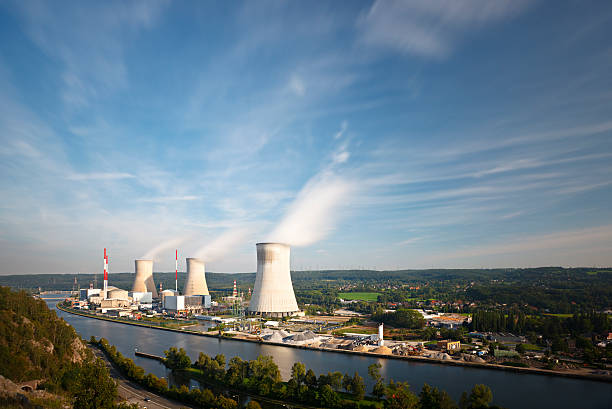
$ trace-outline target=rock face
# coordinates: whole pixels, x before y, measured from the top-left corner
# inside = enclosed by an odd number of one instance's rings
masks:
[[[71,362],[74,363],[81,363],[84,359],[86,355],[85,352],[86,348],[83,344],[83,343],[79,338],[75,338],[71,344],[72,354],[70,358]]]

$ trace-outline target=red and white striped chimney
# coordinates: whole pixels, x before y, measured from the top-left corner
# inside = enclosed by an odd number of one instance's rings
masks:
[[[105,247],[104,250],[104,271],[103,292],[103,296],[105,300],[107,296],[108,284],[108,260],[107,251]]]

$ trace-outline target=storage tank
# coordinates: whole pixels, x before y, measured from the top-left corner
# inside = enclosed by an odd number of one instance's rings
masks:
[[[277,317],[287,316],[299,311],[291,280],[290,269],[290,245],[282,243],[256,243],[257,255],[257,270],[256,279],[249,307],[249,311],[258,315]]]
[[[182,293],[186,296],[197,295],[209,295],[205,275],[205,264],[201,259],[195,258],[186,258],[187,272],[187,279]]]
[[[128,291],[120,289],[115,289],[108,291],[108,295],[107,298],[109,299],[113,299],[128,300]]]
[[[151,292],[153,298],[157,298],[158,294],[153,280],[153,260],[147,259],[139,259],[135,261],[135,277],[133,286],[132,291],[137,292]]]

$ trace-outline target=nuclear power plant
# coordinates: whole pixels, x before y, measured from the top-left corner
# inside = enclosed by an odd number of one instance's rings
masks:
[[[151,292],[153,298],[157,298],[158,294],[153,280],[153,260],[147,259],[136,259],[135,262],[135,277],[132,292]]]
[[[255,283],[250,304],[248,310],[253,314],[272,317],[281,317],[291,315],[299,311],[291,280],[290,269],[290,245],[282,243],[257,243],[257,270]]]
[[[195,258],[186,258],[187,272],[187,277],[183,292],[184,296],[201,295],[209,295],[208,289],[205,276],[205,264],[201,259]]]

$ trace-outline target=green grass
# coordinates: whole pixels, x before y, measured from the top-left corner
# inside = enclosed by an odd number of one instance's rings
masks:
[[[527,343],[523,345],[526,351],[541,351],[542,349],[542,347],[532,344]]]
[[[569,318],[573,316],[573,314],[569,314],[555,313],[545,313],[542,315],[551,316],[562,318]]]
[[[370,292],[350,292],[348,293],[338,293],[338,297],[343,299],[347,301],[355,300],[359,300],[369,302],[376,302],[380,293]]]

